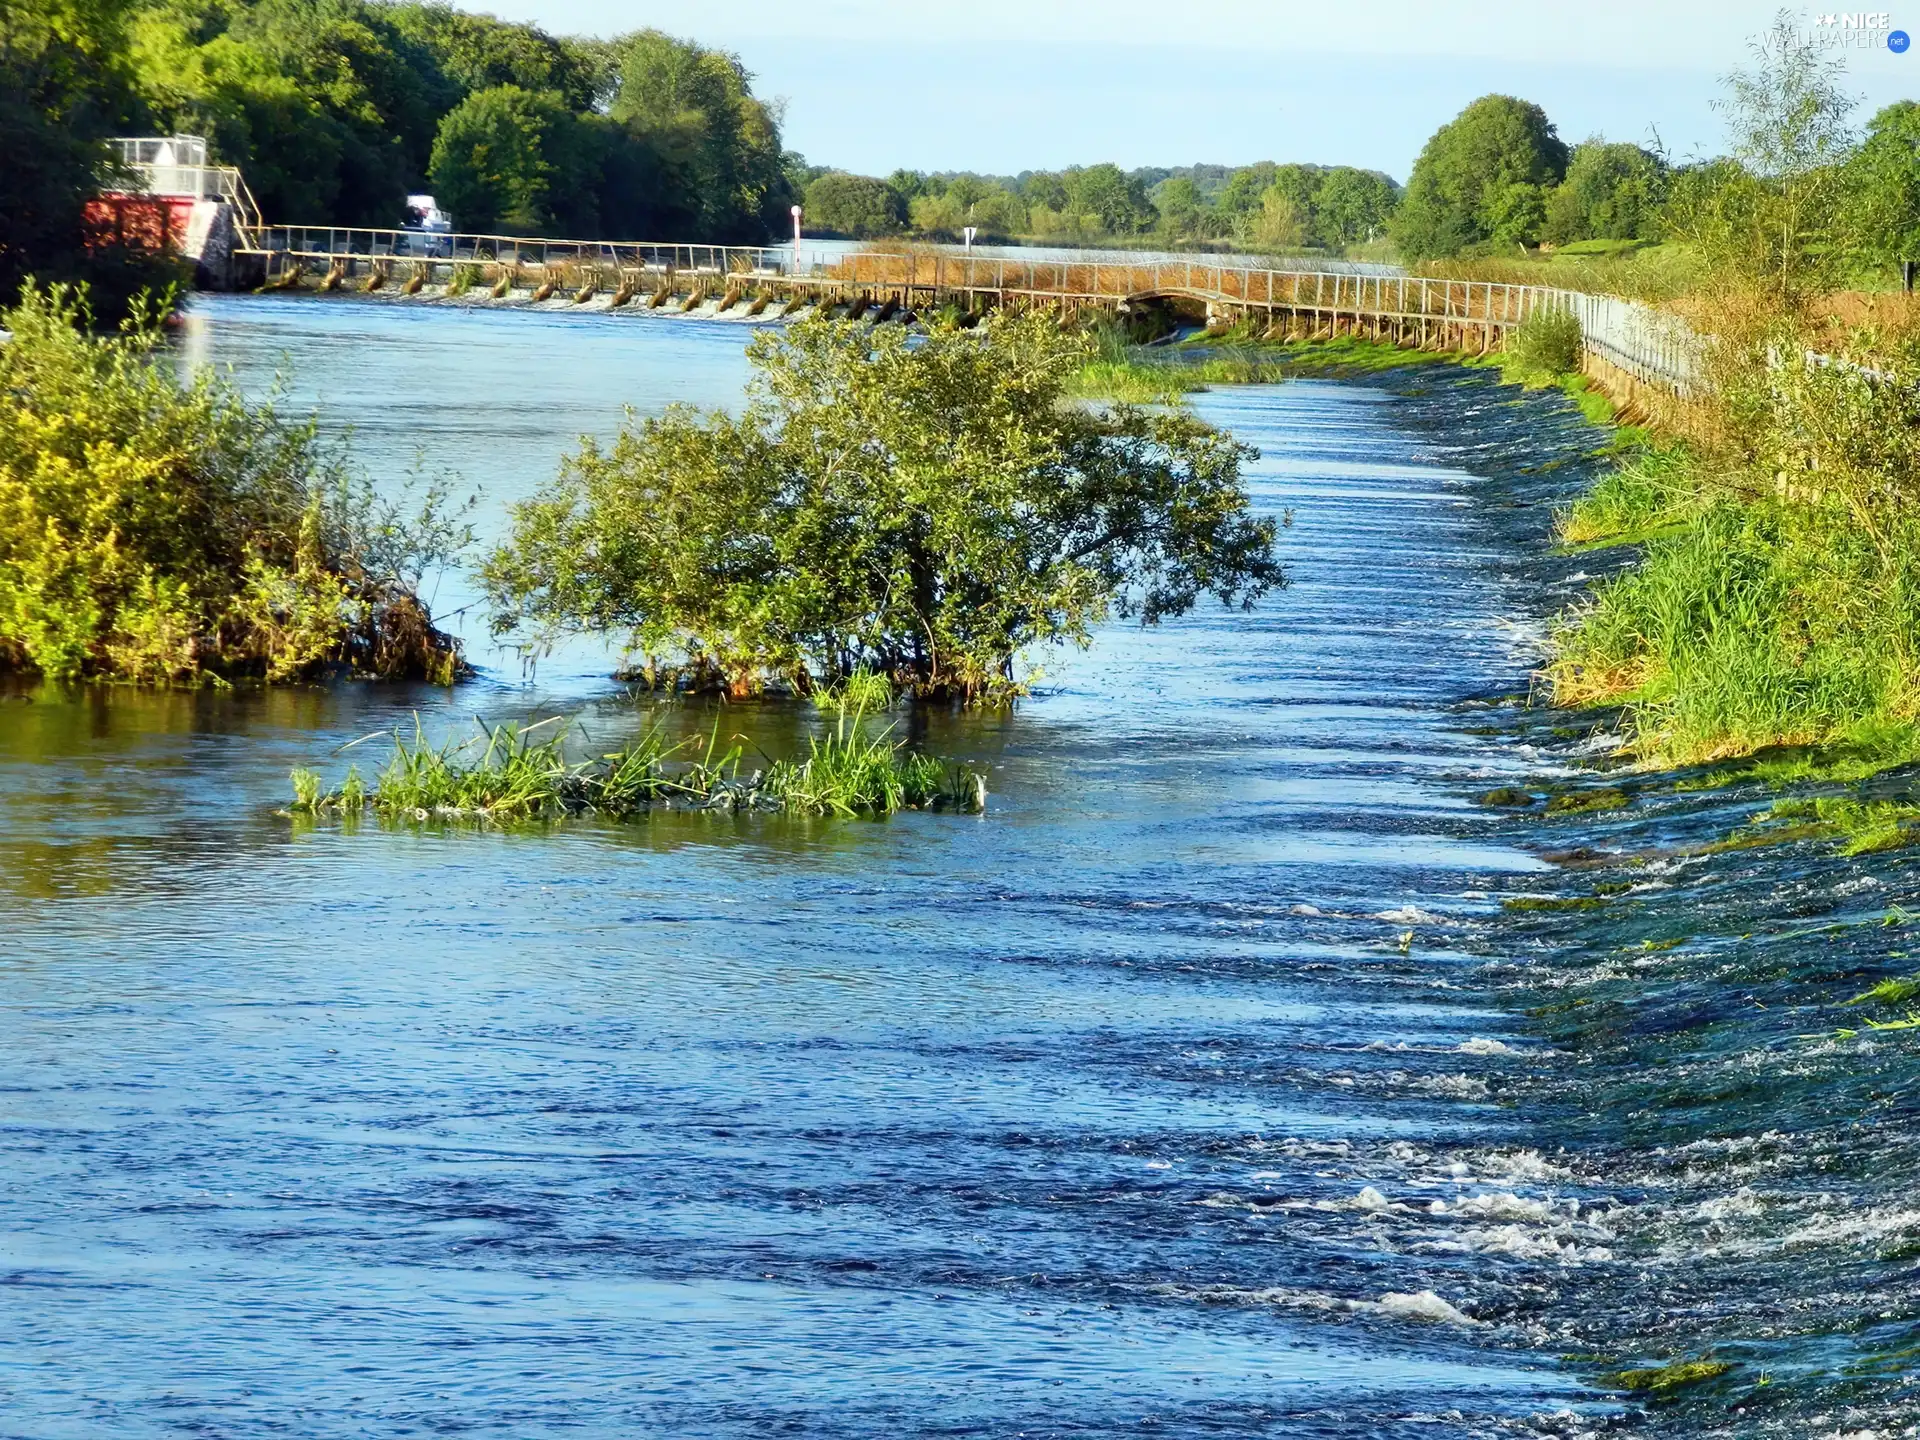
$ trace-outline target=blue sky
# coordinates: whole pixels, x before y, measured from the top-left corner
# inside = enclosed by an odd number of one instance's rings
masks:
[[[1125,166],[1281,159],[1382,168],[1403,181],[1425,137],[1474,97],[1496,90],[1540,102],[1569,142],[1597,133],[1647,144],[1656,132],[1674,159],[1719,151],[1723,135],[1711,105],[1725,71],[1744,62],[1746,45],[1776,14],[1777,4],[1617,0],[1573,6],[1558,0],[1356,0],[1312,5],[1276,0],[942,0],[937,4],[852,0],[716,5],[710,0],[513,0],[468,5],[563,32],[609,34],[650,25],[737,52],[756,77],[756,93],[785,100],[787,143],[813,161],[881,175],[898,166],[1002,172],[1111,160]],[[1920,98],[1920,49],[1896,53],[1848,50],[1849,86],[1863,97],[1862,117],[1894,99]],[[1920,33],[1920,0],[1890,11],[1892,25]]]

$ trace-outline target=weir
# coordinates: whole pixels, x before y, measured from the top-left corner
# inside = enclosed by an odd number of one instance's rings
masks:
[[[1159,306],[1189,310],[1212,326],[1249,325],[1273,340],[1352,336],[1427,349],[1490,353],[1530,316],[1549,309],[1577,315],[1589,360],[1628,381],[1671,396],[1691,393],[1697,372],[1694,336],[1676,318],[1633,302],[1544,286],[1240,264],[1215,256],[1163,259],[1053,259],[992,255],[936,246],[830,252],[792,246],[746,247],[657,242],[612,242],[354,228],[242,225],[233,254],[233,285],[268,289],[389,290],[425,297],[485,292],[495,301],[521,296],[557,306],[605,310],[628,306],[774,318],[804,307],[845,306],[851,314],[898,321],[949,308],[969,319],[1000,308],[1053,307],[1071,315],[1102,310],[1123,315]]]
[[[1548,310],[1578,316],[1587,366],[1613,392],[1654,407],[1698,389],[1698,340],[1676,316],[1634,302],[1551,287],[1409,275],[1236,263],[1218,256],[1073,258],[988,254],[942,246],[826,251],[794,245],[743,246],[563,239],[418,230],[267,225],[237,169],[208,165],[205,139],[177,135],[118,141],[124,186],[96,200],[94,223],[122,238],[131,224],[195,261],[198,281],[207,288],[387,292],[403,297],[442,299],[484,290],[486,299],[605,311],[629,306],[772,319],[806,308],[830,308],[882,322],[953,310],[968,324],[994,309],[1052,307],[1072,316],[1094,310],[1126,315],[1158,309],[1189,312],[1211,327],[1247,326],[1269,339],[1328,339],[1349,336],[1432,350],[1490,353],[1531,316]]]

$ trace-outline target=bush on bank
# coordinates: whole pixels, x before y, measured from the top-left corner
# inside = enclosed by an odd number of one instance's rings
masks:
[[[588,443],[543,495],[516,508],[509,538],[485,564],[498,634],[523,628],[532,647],[571,630],[624,635],[651,683],[747,696],[768,689],[804,693],[866,670],[919,697],[981,699],[1017,693],[1016,656],[1028,646],[1055,641],[1087,644],[1093,626],[1114,612],[1151,622],[1189,610],[1205,594],[1242,606],[1286,581],[1273,550],[1276,521],[1251,515],[1239,468],[1250,450],[1186,413],[1071,404],[1067,387],[1090,354],[1090,342],[1041,313],[999,316],[979,331],[939,326],[911,339],[901,328],[815,320],[755,336],[748,353],[757,374],[743,415],[700,415],[682,407],[626,428],[609,449]]]
[[[417,593],[421,573],[458,549],[464,528],[435,495],[420,516],[408,520],[349,476],[309,425],[290,425],[210,373],[180,382],[152,310],[137,313],[117,336],[90,335],[83,291],[29,288],[0,321],[13,340],[0,346],[0,667],[63,680],[95,678],[164,685],[254,676],[279,681],[343,671],[387,678],[451,679],[462,666],[455,641],[435,629]]]

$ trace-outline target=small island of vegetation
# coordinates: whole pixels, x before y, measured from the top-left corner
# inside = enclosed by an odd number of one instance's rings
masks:
[[[1067,392],[1094,345],[1047,313],[1003,314],[977,330],[936,323],[916,337],[901,327],[815,319],[755,335],[748,352],[757,375],[744,413],[702,415],[682,408],[628,426],[610,448],[587,443],[545,494],[516,508],[510,535],[484,565],[497,634],[517,633],[535,651],[565,632],[625,636],[636,658],[635,677],[655,686],[747,696],[770,691],[804,694],[866,671],[921,699],[995,700],[1021,693],[1020,652],[1053,642],[1088,644],[1093,626],[1114,612],[1152,623],[1188,610],[1205,595],[1243,607],[1286,582],[1272,549],[1279,522],[1251,515],[1239,468],[1251,450],[1184,411],[1075,404]]]

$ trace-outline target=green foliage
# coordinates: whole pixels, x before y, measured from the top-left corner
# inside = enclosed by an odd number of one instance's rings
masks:
[[[1562,702],[1629,697],[1636,706],[1637,742],[1644,753],[1681,762],[1740,755],[1780,744],[1820,745],[1844,740],[1865,719],[1912,720],[1918,691],[1914,639],[1920,628],[1920,530],[1907,521],[1888,533],[1885,551],[1840,506],[1751,497],[1713,501],[1676,533],[1650,541],[1642,565],[1608,584],[1562,634],[1551,672]]]
[[[209,374],[180,385],[151,323],[114,338],[90,337],[75,296],[29,290],[18,307],[0,314],[14,339],[0,348],[0,668],[27,669],[58,679],[96,677],[169,684],[249,673],[280,681],[339,667],[382,676],[452,677],[460,664],[453,642],[433,629],[416,594],[423,569],[449,559],[465,529],[435,496],[418,522],[409,522],[346,477],[307,426],[291,427]]]
[[[1021,196],[1001,183],[964,175],[947,180],[927,180],[909,206],[912,226],[923,235],[950,240],[957,239],[965,226],[972,226],[984,236],[1011,237],[1026,233],[1035,226],[1049,233],[1063,233],[1083,224],[1090,216],[1078,220],[1041,210],[1031,211]]]
[[[912,343],[901,330],[815,320],[755,337],[748,352],[757,374],[744,414],[701,416],[682,408],[626,428],[610,450],[589,443],[543,496],[516,508],[511,537],[485,565],[498,632],[531,625],[534,641],[570,630],[625,631],[651,679],[746,695],[769,686],[804,691],[867,669],[920,696],[984,697],[1016,692],[1015,655],[1035,643],[1089,641],[1092,627],[1114,610],[1150,622],[1187,610],[1205,593],[1243,605],[1285,581],[1272,552],[1274,521],[1250,517],[1238,473],[1247,449],[1183,413],[1150,414],[1121,405],[1101,413],[1064,403],[1067,382],[1089,355],[1088,344],[1040,313],[998,317],[983,331],[937,329]]]
[[[374,815],[393,821],[549,821],[585,814],[632,820],[656,808],[765,809],[800,815],[884,816],[903,809],[984,810],[987,790],[981,773],[912,750],[887,727],[870,727],[862,709],[840,703],[830,731],[811,740],[804,758],[781,759],[743,774],[743,748],[737,741],[722,752],[717,725],[703,748],[696,739],[671,742],[657,723],[626,748],[585,761],[570,761],[562,729],[534,738],[555,721],[487,727],[468,740],[431,746],[416,720],[412,736],[394,731],[392,756],[369,791],[352,767],[338,790],[326,793],[310,768],[291,771],[294,815]]]
[[[1663,1366],[1618,1371],[1601,1378],[1606,1382],[1628,1391],[1659,1395],[1717,1378],[1732,1370],[1732,1364],[1721,1361],[1696,1360],[1692,1361],[1675,1361]]]
[[[220,160],[241,166],[263,209],[277,221],[385,226],[397,223],[406,192],[444,175],[459,199],[437,194],[461,223],[540,228],[555,222],[576,233],[756,242],[778,232],[790,194],[774,115],[751,95],[746,74],[732,58],[649,30],[600,42],[555,39],[537,27],[457,12],[444,5],[357,0],[149,0],[135,12],[133,61],[153,125],[208,135]]]
[[[1843,162],[1851,151],[1853,98],[1844,88],[1844,58],[1807,40],[1793,15],[1783,11],[1770,30],[1753,44],[1753,67],[1728,75],[1726,114],[1732,155],[1677,174],[1667,220],[1668,230],[1698,248],[1709,272],[1725,282],[1740,282],[1763,289],[1782,311],[1792,311],[1832,284],[1847,250],[1840,223],[1845,196]]]
[[[1206,231],[1206,205],[1194,181],[1186,177],[1173,177],[1156,186],[1150,198],[1160,216],[1163,227],[1170,236],[1192,238],[1204,235]]]
[[[810,226],[859,239],[893,234],[905,228],[909,217],[906,198],[885,181],[831,170],[810,182],[805,193],[806,219]]]
[[[1409,259],[1445,258],[1478,249],[1510,249],[1535,240],[1545,219],[1545,193],[1562,180],[1567,168],[1567,150],[1539,105],[1495,94],[1473,102],[1428,141],[1415,165],[1394,221],[1394,238]]]
[[[676,203],[661,212],[668,233],[696,235],[711,242],[752,243],[781,233],[792,200],[775,113],[751,93],[750,77],[737,58],[647,29],[609,42],[608,62],[617,80],[608,117],[644,146]]]
[[[551,233],[556,227],[578,234],[587,226],[556,226],[556,213],[585,191],[583,171],[588,162],[578,123],[558,92],[529,92],[511,84],[472,92],[442,119],[433,145],[429,173],[438,203],[452,212],[464,229],[480,231],[503,230],[518,233]]]
[[[1881,110],[1869,123],[1863,144],[1846,162],[1842,178],[1843,230],[1856,244],[1857,254],[1884,277],[1897,275],[1900,261],[1920,259],[1920,102],[1900,101]]]
[[[1556,244],[1595,239],[1622,240],[1656,238],[1660,231],[1660,214],[1666,195],[1667,167],[1660,157],[1632,144],[1606,142],[1595,137],[1573,148],[1563,181],[1546,196],[1542,240]]]
[[[128,52],[128,0],[10,0],[0,8],[0,152],[7,157],[0,169],[0,302],[11,301],[27,278],[88,283],[105,318],[118,319],[136,292],[161,288],[180,277],[168,259],[133,246],[108,246],[90,236],[84,210],[110,157],[103,139],[117,133],[137,113],[138,103]]]
[[[394,223],[410,181],[423,173],[436,119],[435,101],[452,100],[428,53],[404,40],[387,7],[358,0],[166,0],[139,8],[134,56],[153,121],[161,128],[208,135],[220,160],[242,167],[259,202],[278,220],[382,225]]]
[[[1558,701],[1629,703],[1636,747],[1646,758],[1693,763],[1795,747],[1798,758],[1748,762],[1735,772],[1783,781],[1811,774],[1852,777],[1911,757],[1920,709],[1920,340],[1911,334],[1816,335],[1816,300],[1841,261],[1841,157],[1847,152],[1850,99],[1840,87],[1838,66],[1783,17],[1757,45],[1754,67],[1729,77],[1727,113],[1735,157],[1675,173],[1667,221],[1698,253],[1698,303],[1711,309],[1716,341],[1706,353],[1712,387],[1690,418],[1694,443],[1645,453],[1605,479],[1562,520],[1562,537],[1573,543],[1643,541],[1642,564],[1605,585],[1561,630],[1550,674]],[[1907,818],[1877,803],[1835,802],[1812,823],[1861,852],[1907,840]],[[1816,341],[1832,359],[1809,354]]]
[[[1070,169],[1064,175],[1068,205],[1073,215],[1095,217],[1101,228],[1115,235],[1138,233],[1150,228],[1155,216],[1144,186],[1136,179],[1109,162]]]
[[[1672,445],[1637,449],[1618,465],[1604,472],[1587,494],[1580,497],[1557,522],[1561,541],[1570,545],[1636,543],[1691,519],[1705,503],[1691,453]]]
[[[1572,311],[1552,308],[1534,310],[1515,330],[1506,344],[1513,361],[1523,368],[1552,376],[1564,375],[1580,369],[1583,353],[1583,335],[1579,319]]]
[[[1312,197],[1313,237],[1323,244],[1341,247],[1364,243],[1386,229],[1399,202],[1399,188],[1384,174],[1342,166],[1323,171]]]
[[[393,4],[386,12],[400,38],[430,55],[442,87],[434,97],[434,109],[445,111],[464,95],[501,86],[512,86],[528,92],[557,92],[571,111],[586,112],[603,99],[604,84],[591,43],[559,40],[532,25],[504,22],[489,15],[471,14],[442,3]]]

